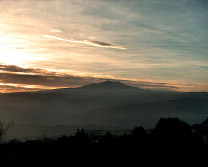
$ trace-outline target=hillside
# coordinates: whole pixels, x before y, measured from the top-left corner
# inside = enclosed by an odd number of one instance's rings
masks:
[[[35,125],[33,124],[52,126],[61,125],[65,125],[69,126],[74,125],[85,125],[89,124],[107,126],[122,127],[128,129],[134,126],[143,124],[145,128],[153,128],[160,117],[177,117],[191,124],[202,122],[203,116],[208,116],[208,109],[207,92],[189,93],[176,92],[158,91],[154,91],[132,87],[119,82],[106,81],[101,83],[87,85],[79,88],[69,88],[46,91],[41,92],[0,94],[0,113],[1,121],[5,122],[9,122],[12,120],[17,124]]]

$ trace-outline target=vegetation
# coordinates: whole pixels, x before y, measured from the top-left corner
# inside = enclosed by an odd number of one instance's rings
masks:
[[[24,142],[21,142],[15,139],[0,145],[0,157],[7,163],[27,162],[31,163],[32,162],[37,163],[43,161],[48,163],[52,163],[56,162],[61,163],[63,162],[69,164],[75,163],[78,165],[94,165],[98,164],[107,165],[125,165],[132,166],[129,164],[138,164],[136,166],[143,164],[146,166],[152,165],[167,166],[202,166],[206,162],[206,158],[208,155],[208,150],[206,140],[207,136],[200,131],[198,127],[192,126],[192,127],[176,118],[166,118],[168,119],[161,118],[157,124],[155,129],[153,129],[151,133],[147,133],[143,127],[134,127],[131,134],[125,134],[118,136],[112,134],[108,131],[105,135],[88,135],[84,129],[78,129],[74,136],[65,136],[55,139],[48,138],[44,136],[42,138],[35,140],[28,140]]]
[[[5,128],[3,124],[0,120],[0,143],[1,143],[3,138],[6,134],[8,130],[14,126],[14,122],[12,120],[8,125],[7,124]]]

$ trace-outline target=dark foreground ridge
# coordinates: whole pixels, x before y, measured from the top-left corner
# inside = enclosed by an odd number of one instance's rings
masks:
[[[166,118],[168,119],[161,118],[154,129],[148,133],[142,126],[133,128],[130,134],[124,134],[119,136],[113,135],[108,131],[105,135],[87,134],[84,129],[78,129],[74,136],[65,136],[55,139],[45,137],[35,140],[25,140],[25,143],[14,139],[7,143],[0,144],[0,155],[2,162],[6,162],[7,164],[20,162],[29,166],[36,163],[40,165],[44,162],[48,164],[58,163],[60,167],[63,162],[68,166],[88,165],[93,166],[121,166],[119,165],[132,166],[180,166],[188,167],[197,166],[195,167],[203,166],[207,163],[208,149],[206,140],[208,136],[208,120],[199,125],[191,126],[184,122],[183,122],[176,118]]]

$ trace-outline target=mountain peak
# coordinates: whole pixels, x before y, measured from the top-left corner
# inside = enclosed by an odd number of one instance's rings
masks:
[[[136,87],[133,87],[129,86],[117,81],[112,81],[108,80],[100,83],[94,83],[84,86],[83,86],[79,88],[92,89],[133,89],[131,88],[136,89]]]

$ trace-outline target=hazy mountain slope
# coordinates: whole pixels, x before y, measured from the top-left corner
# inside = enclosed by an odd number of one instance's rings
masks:
[[[70,89],[70,88],[47,91],[27,93],[0,94],[0,119],[5,122],[14,121],[17,123],[32,124],[59,125],[93,124],[102,125],[109,125],[125,127],[132,127],[138,124],[142,124],[147,128],[153,127],[160,117],[178,117],[190,123],[196,123],[201,120],[201,113],[207,114],[207,99],[206,101],[207,94],[205,91],[201,96],[191,93],[171,92],[153,91],[131,87],[118,82],[105,81],[107,82],[92,84],[83,87]]]
[[[75,89],[63,89],[48,91],[29,93],[24,93],[4,94],[0,95],[0,112],[1,120],[7,122],[11,120],[21,123],[49,124],[53,125],[60,124],[73,124],[82,123],[85,114],[87,116],[89,111],[94,110],[101,108],[135,103],[135,104],[139,103],[150,102],[160,100],[164,100],[169,99],[178,93],[172,92],[159,92],[146,90],[135,88],[116,82],[107,81],[102,83],[97,84],[93,84],[88,86]]]
[[[203,99],[207,99],[208,101],[208,92],[187,92],[185,93],[181,93],[176,96],[178,98],[192,98]]]
[[[149,103],[137,104],[132,104],[121,106],[117,106],[91,111],[91,115],[93,115],[94,123],[100,123],[104,122],[110,124],[114,123],[116,125],[130,126],[134,126],[138,124],[143,125],[148,128],[153,127],[160,117],[177,117],[191,124],[193,124],[197,122],[202,122],[204,117],[208,116],[208,100],[194,99],[180,99],[178,100],[169,100]]]

